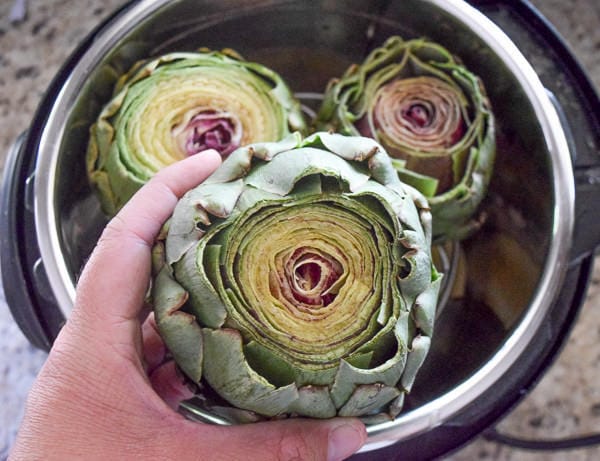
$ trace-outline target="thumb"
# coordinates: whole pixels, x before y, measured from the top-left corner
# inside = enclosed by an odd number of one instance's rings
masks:
[[[365,426],[356,418],[337,418],[326,420],[313,420],[298,418],[292,418],[285,420],[246,424],[228,427],[207,425],[186,421],[186,437],[191,444],[178,445],[176,449],[182,451],[180,459],[186,459],[186,453],[208,454],[211,460],[256,460],[273,461],[288,460],[317,461],[340,461],[352,455],[365,443],[367,436]]]

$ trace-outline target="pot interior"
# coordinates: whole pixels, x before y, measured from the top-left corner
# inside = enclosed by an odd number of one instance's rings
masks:
[[[244,1],[226,0],[217,2],[180,1],[170,2],[149,13],[151,2],[140,2],[144,8],[133,6],[104,26],[98,37],[106,42],[105,51],[90,58],[93,66],[90,74],[74,68],[81,85],[69,108],[64,131],[57,134],[59,143],[54,198],[61,250],[73,284],[106,222],[86,179],[85,158],[89,127],[111,95],[115,79],[137,60],[170,51],[208,47],[214,49],[233,48],[248,60],[260,62],[280,73],[302,100],[308,113],[318,105],[318,99],[330,78],[341,75],[351,63],[361,61],[372,48],[381,45],[390,34],[407,38],[426,37],[441,44],[458,56],[485,83],[497,121],[497,159],[488,196],[483,206],[488,218],[481,230],[452,249],[455,258],[444,294],[447,300],[438,317],[431,351],[406,402],[405,412],[409,412],[440,397],[468,379],[502,348],[529,309],[532,298],[536,295],[552,242],[555,201],[552,166],[545,137],[531,103],[517,78],[477,34],[460,21],[432,3],[414,0],[394,1]]]

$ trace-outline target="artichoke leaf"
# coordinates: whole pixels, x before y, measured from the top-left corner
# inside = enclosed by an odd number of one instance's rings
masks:
[[[350,190],[358,189],[368,181],[369,176],[354,167],[339,157],[330,155],[324,157],[321,150],[310,147],[303,147],[292,151],[282,152],[268,163],[259,165],[246,177],[246,183],[251,186],[282,196],[289,194],[295,185],[302,177],[312,174],[323,174],[338,177],[348,184]]]
[[[221,184],[202,184],[190,192],[189,199],[196,207],[200,206],[207,212],[216,217],[225,218],[231,214],[243,190],[244,185],[242,179]]]
[[[393,419],[399,415],[400,414],[404,404],[405,400],[407,394],[403,392],[395,399],[390,403],[389,408],[389,416]]]
[[[204,265],[198,261],[198,252],[188,251],[182,258],[182,259],[173,265],[173,271],[176,279],[186,286],[190,298],[189,309],[203,325],[213,328],[219,328],[224,324],[227,317],[227,313],[224,304],[214,287],[209,278],[210,264]],[[213,245],[207,251],[207,259],[212,261],[212,267],[218,266],[218,254],[219,248]]]
[[[438,189],[439,183],[439,179],[424,174],[420,174],[413,171],[409,170],[402,166],[403,167],[396,167],[398,175],[402,182],[413,187],[421,192],[426,197],[430,199],[435,196]]]
[[[358,196],[365,195],[371,195],[381,200],[378,201],[382,203],[390,210],[390,215],[399,217],[400,221],[404,224],[404,229],[422,229],[423,225],[419,212],[415,207],[406,206],[406,194],[400,196],[389,189],[376,182],[369,182],[354,191],[354,195]],[[399,230],[397,224],[394,226],[396,231]]]
[[[439,275],[428,288],[417,295],[412,312],[414,313],[415,325],[423,334],[431,338],[433,334],[435,316],[439,291],[442,279],[443,276]]]
[[[315,386],[312,385],[299,388],[298,391],[299,396],[297,400],[292,403],[289,408],[289,412],[300,414],[307,417],[316,418],[331,418],[336,416],[336,408],[332,400],[327,386]]]
[[[294,383],[300,388],[314,385],[319,387],[330,386],[334,381],[338,367],[336,366],[328,368],[315,370],[306,370],[296,366],[272,350],[255,341],[251,341],[243,346],[246,359],[252,368],[274,385],[283,386]]]
[[[405,262],[406,271],[400,276],[398,282],[405,301],[406,300],[411,306],[417,296],[422,292],[421,288],[425,282],[434,282],[440,277],[435,270],[432,273],[430,250],[422,234],[407,229],[402,236],[401,243],[407,250],[402,257]]]
[[[396,350],[394,355],[382,364],[373,368],[364,369],[355,367],[345,360],[341,361],[338,372],[331,390],[332,398],[337,408],[341,408],[348,400],[355,390],[358,385],[376,384],[377,383],[387,386],[395,386],[401,377],[405,366],[407,354],[407,350],[397,335],[396,337]],[[396,324],[396,319],[392,317],[389,324],[393,329]]]
[[[242,213],[247,210],[253,208],[258,205],[267,201],[273,202],[273,201],[282,198],[278,195],[260,189],[249,187],[244,189],[243,193],[240,196],[236,206],[237,210]]]
[[[372,157],[382,148],[374,139],[363,137],[357,137],[349,138],[326,132],[319,132],[307,137],[304,142],[304,146],[317,147],[321,145],[331,152],[338,154],[342,158],[346,160],[357,161],[363,161]]]
[[[206,179],[203,184],[207,185],[219,183],[227,183],[245,176],[250,169],[253,161],[262,160],[270,160],[278,154],[292,149],[298,146],[301,141],[301,136],[299,132],[295,132],[278,142],[272,142],[254,143],[248,146],[241,147],[234,151],[212,175]]]
[[[180,310],[188,298],[188,293],[172,277],[168,266],[164,265],[154,280],[152,294],[155,316],[157,325],[162,334],[169,337],[169,341],[172,346],[172,352],[176,362],[186,375],[196,382],[199,382],[202,376],[203,356],[203,345],[202,330],[195,320],[194,316]]]
[[[190,197],[191,193],[186,193],[177,204],[174,211],[165,243],[165,248],[166,260],[170,265],[181,259],[184,254],[205,234],[205,228],[211,224],[208,214],[201,206],[196,206]]]
[[[402,392],[395,387],[382,385],[384,384],[376,383],[374,384],[365,384],[357,386],[352,395],[344,405],[338,410],[338,415],[344,417],[351,417],[367,415],[379,410],[391,401],[398,397]]]
[[[288,412],[290,407],[299,397],[297,388],[295,384],[279,387],[274,386],[250,368],[244,357],[240,332],[229,329],[210,330],[212,329],[202,329],[206,357],[219,357],[219,360],[206,360],[204,366],[204,375],[218,393],[229,402],[238,407],[271,417]]]
[[[413,339],[410,352],[408,354],[406,362],[406,366],[402,375],[401,384],[406,392],[410,392],[416,378],[417,372],[423,363],[429,350],[431,343],[430,337],[422,335],[418,335]]]

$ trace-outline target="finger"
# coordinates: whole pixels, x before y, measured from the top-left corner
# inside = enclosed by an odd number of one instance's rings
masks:
[[[217,168],[220,163],[220,156],[215,150],[209,150],[172,165],[162,170],[140,189],[115,217],[109,222],[83,271],[77,288],[76,308],[93,316],[95,322],[100,322],[104,325],[117,325],[125,321],[135,319],[142,307],[150,274],[151,248],[155,237],[172,212],[178,199],[188,190],[199,184]]]
[[[171,447],[176,451],[174,458],[185,459],[185,453],[214,453],[213,459],[233,460],[258,459],[266,461],[286,459],[336,461],[345,459],[357,451],[365,442],[367,437],[365,426],[356,418],[337,418],[326,420],[313,420],[292,418],[287,420],[241,425],[226,428],[206,425],[186,421],[184,433],[178,443],[179,447]]]

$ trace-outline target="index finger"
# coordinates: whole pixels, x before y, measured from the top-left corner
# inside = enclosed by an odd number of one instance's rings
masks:
[[[127,320],[137,319],[148,286],[151,262],[151,250],[154,240],[164,223],[170,216],[179,198],[188,190],[203,182],[219,165],[221,161],[220,155],[214,149],[195,155],[161,170],[147,184],[142,187],[107,225],[82,274],[77,287],[75,309],[83,311],[83,315],[92,315],[95,322],[100,322],[108,328]]]

